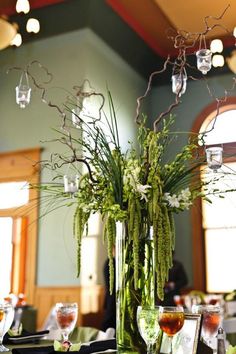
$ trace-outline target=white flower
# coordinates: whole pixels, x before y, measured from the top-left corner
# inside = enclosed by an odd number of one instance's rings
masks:
[[[187,189],[183,189],[180,193],[179,196],[179,200],[185,201],[189,201],[189,200],[191,197],[191,193],[189,188],[185,188]]]
[[[170,207],[179,208],[181,208],[181,210],[185,209],[189,209],[189,208],[192,204],[191,195],[192,197],[191,192],[189,189],[190,188],[187,188],[183,190],[177,195],[175,194],[171,195],[170,193],[165,193],[163,197],[163,199],[167,202]]]
[[[180,205],[178,198],[175,194],[169,199],[170,206],[178,208]]]
[[[180,207],[180,203],[178,198],[176,194],[170,195],[170,193],[165,193],[164,195],[164,199],[168,202],[169,206],[178,208]]]
[[[151,188],[151,186],[149,185],[143,185],[138,183],[136,186],[136,188],[135,188],[137,192],[139,192],[141,195],[141,199],[145,199],[146,203],[148,201],[147,198],[146,193],[147,193],[149,188]]]

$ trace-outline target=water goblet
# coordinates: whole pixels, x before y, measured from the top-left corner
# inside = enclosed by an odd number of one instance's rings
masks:
[[[164,333],[166,333],[170,343],[170,349],[169,353],[171,354],[173,353],[172,342],[173,337],[176,333],[180,331],[184,324],[184,312],[183,307],[177,306],[179,307],[169,306],[161,306],[159,310],[159,325],[161,329]]]
[[[201,335],[205,343],[215,351],[213,339],[217,335],[218,329],[221,325],[223,314],[222,308],[220,306],[216,305],[193,305],[192,310],[193,313],[198,313],[202,314],[202,328]]]
[[[147,346],[147,354],[152,354],[153,352],[153,346],[156,342],[157,341],[160,329],[158,322],[159,308],[159,306],[153,306],[155,307],[147,306],[138,306],[137,311],[137,322],[139,331],[141,335]]]
[[[77,303],[57,303],[56,306],[56,319],[58,326],[61,331],[62,338],[63,342],[69,341],[68,340],[70,332],[71,333],[75,326],[77,320],[78,314],[78,308]]]
[[[0,304],[0,352],[5,352],[10,350],[2,344],[3,342],[3,338],[4,336],[10,328],[14,318],[14,309],[12,305],[7,303],[5,304]]]

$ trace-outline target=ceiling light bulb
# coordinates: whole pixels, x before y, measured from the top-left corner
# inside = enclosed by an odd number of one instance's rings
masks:
[[[234,26],[233,35],[236,39],[236,27],[235,28]]]
[[[26,14],[27,13],[30,11],[30,5],[28,0],[17,0],[16,6],[16,10],[18,13],[22,12]]]
[[[16,45],[14,46],[19,47],[22,43],[22,37],[20,33],[17,33],[11,42],[11,45]]]
[[[223,50],[223,44],[221,40],[219,39],[215,39],[211,42],[210,47],[210,49],[212,53],[218,53],[216,52],[221,53]]]
[[[27,22],[26,27],[27,32],[32,33],[30,32],[37,33],[40,31],[40,24],[38,20],[34,18],[29,18]]]
[[[217,54],[215,55],[214,55],[212,59],[212,63],[213,67],[223,67],[224,65],[224,58],[221,54]]]

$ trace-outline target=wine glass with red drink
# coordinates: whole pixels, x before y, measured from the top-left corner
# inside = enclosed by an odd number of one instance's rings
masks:
[[[193,313],[198,313],[202,314],[202,330],[201,335],[206,344],[214,350],[214,346],[213,339],[217,335],[218,329],[221,325],[222,320],[223,312],[221,307],[217,305],[195,305],[191,308]]]
[[[168,353],[172,354],[173,353],[172,348],[172,340],[174,335],[180,331],[184,324],[184,312],[183,307],[177,306],[179,307],[169,306],[163,306],[165,307],[160,307],[159,312],[159,325],[163,332],[166,333],[169,339],[170,343],[170,352]]]
[[[56,306],[56,319],[58,326],[61,331],[61,332],[63,343],[68,341],[69,335],[73,330],[77,321],[78,313],[78,308],[77,303],[57,303]]]

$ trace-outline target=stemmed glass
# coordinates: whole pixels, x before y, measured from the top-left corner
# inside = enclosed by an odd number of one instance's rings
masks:
[[[5,347],[2,343],[3,343],[3,338],[6,333],[10,328],[14,318],[14,309],[12,305],[10,304],[0,304],[0,352],[10,351],[9,350],[9,349]]]
[[[173,337],[176,333],[180,331],[184,324],[184,312],[183,307],[177,306],[179,307],[166,306],[162,307],[162,305],[159,310],[159,325],[162,331],[166,333],[169,339],[170,343],[170,352],[168,353],[172,354],[173,353],[172,348],[172,341]]]
[[[192,310],[193,313],[198,313],[202,314],[202,330],[201,335],[206,344],[214,350],[215,349],[214,347],[213,338],[216,337],[217,333],[222,321],[223,313],[222,309],[220,306],[216,305],[193,305]]]
[[[71,333],[75,326],[77,320],[78,314],[78,308],[77,303],[57,303],[56,306],[56,319],[59,329],[60,327],[63,342],[69,341],[68,340],[69,334]]]
[[[160,329],[158,322],[159,310],[159,306],[152,307],[146,306],[138,306],[137,311],[137,322],[139,331],[147,346],[147,354],[152,354],[153,352],[153,345],[156,343]]]

